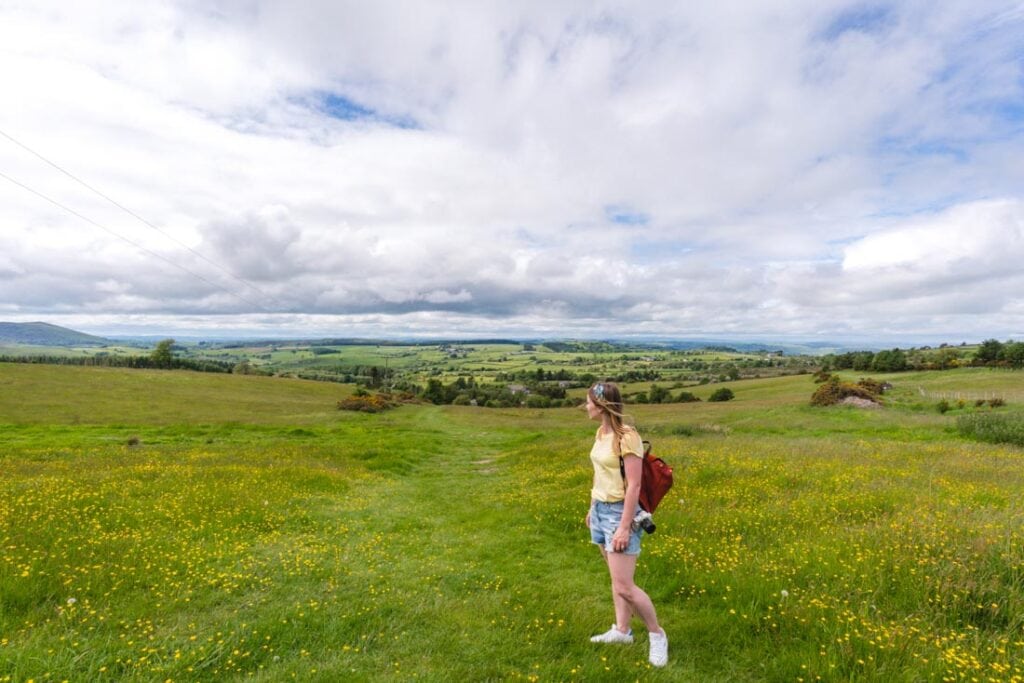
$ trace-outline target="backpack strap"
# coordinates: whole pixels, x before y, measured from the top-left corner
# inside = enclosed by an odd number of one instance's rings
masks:
[[[643,460],[648,456],[652,447],[651,442],[647,440],[642,440],[643,454],[636,454]],[[623,480],[625,480],[624,461],[621,451],[621,445],[618,440],[615,444],[618,446],[620,466],[620,470]]]
[[[621,437],[617,438],[615,443],[620,465],[620,472],[623,482],[623,486],[624,496],[625,496],[628,483],[625,472],[624,465],[624,459],[621,450]]]
[[[620,472],[623,479],[625,485],[626,478],[624,468],[624,460],[621,451],[621,438],[617,433],[616,438],[614,444],[614,449],[618,455],[620,466]]]

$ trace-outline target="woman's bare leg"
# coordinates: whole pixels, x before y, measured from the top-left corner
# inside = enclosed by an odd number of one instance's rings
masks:
[[[612,576],[612,594],[617,628],[624,633],[628,633],[630,629],[630,623],[634,613],[634,609],[624,596],[615,590],[614,574],[612,572],[611,564],[609,557],[615,555],[615,553],[608,553],[601,547],[601,552],[609,567],[609,571]]]
[[[653,603],[648,595],[633,582],[638,556],[619,553],[604,553],[611,574],[613,598],[616,612],[617,627],[624,631],[628,631],[630,618],[635,613],[643,620],[649,632],[662,633]]]

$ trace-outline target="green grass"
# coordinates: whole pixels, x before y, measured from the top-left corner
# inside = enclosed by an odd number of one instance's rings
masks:
[[[1024,676],[1024,467],[1021,447],[974,442],[957,435],[954,418],[916,409],[916,390],[896,386],[882,411],[808,407],[813,384],[808,376],[730,383],[735,401],[629,407],[635,421],[676,469],[677,484],[657,513],[658,532],[645,540],[637,579],[652,596],[671,641],[671,664],[663,671],[648,669],[642,626],[634,647],[600,648],[586,640],[612,620],[607,573],[583,529],[590,475],[586,454],[594,429],[579,409],[534,410],[407,406],[377,416],[339,412],[337,385],[258,377],[0,364],[0,680],[513,680],[816,681],[1014,680]],[[978,391],[992,390],[1003,376],[961,371],[913,379]],[[1011,403],[1001,414],[1021,415],[1021,406]]]
[[[960,433],[971,438],[992,443],[1006,443],[1024,447],[1024,415],[1018,414],[1008,414],[1000,412],[976,412],[972,414],[960,415],[957,419],[957,428]]]
[[[202,373],[38,365],[0,364],[0,423],[157,425],[236,422],[258,424],[303,424],[326,421],[334,415],[336,401],[350,393],[350,388],[331,383],[242,375],[224,375],[212,380]]]

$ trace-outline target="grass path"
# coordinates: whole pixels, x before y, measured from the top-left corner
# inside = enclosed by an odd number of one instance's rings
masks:
[[[395,673],[427,680],[501,680],[537,677],[560,680],[636,675],[647,668],[644,645],[608,652],[592,647],[587,638],[611,617],[604,567],[584,536],[582,525],[569,531],[563,519],[545,519],[542,512],[552,507],[531,497],[550,495],[550,485],[522,479],[536,476],[536,463],[522,460],[545,454],[544,432],[479,430],[479,425],[444,420],[433,409],[417,413],[419,431],[436,439],[434,451],[406,476],[371,484],[363,493],[388,504],[356,513],[348,525],[351,529],[364,514],[371,519],[350,538],[343,562],[353,570],[351,592],[368,598],[367,605],[374,604],[373,593],[383,590],[400,599],[384,601],[387,606],[368,639],[389,641],[386,647],[367,647],[357,661],[341,656],[335,670],[386,681]],[[585,484],[560,493],[576,501],[581,523],[588,493]],[[401,609],[388,619],[397,604]]]

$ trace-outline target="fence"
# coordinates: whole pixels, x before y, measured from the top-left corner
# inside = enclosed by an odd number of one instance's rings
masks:
[[[1011,393],[991,391],[963,391],[959,390],[943,391],[927,391],[922,387],[918,387],[918,392],[920,396],[924,398],[938,400],[957,401],[962,400],[966,402],[985,401],[993,399],[1011,400],[1018,401],[1024,399],[1024,395],[1020,392],[1011,392]]]

